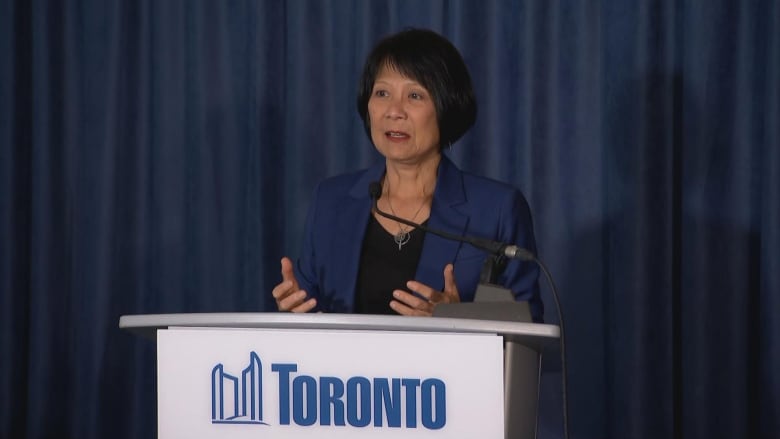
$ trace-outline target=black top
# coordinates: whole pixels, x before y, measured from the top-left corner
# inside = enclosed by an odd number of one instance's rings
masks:
[[[364,238],[361,255],[357,284],[355,303],[355,312],[361,314],[397,314],[389,306],[392,296],[392,292],[397,289],[409,291],[406,287],[406,282],[414,279],[421,254],[424,238],[424,232],[418,229],[411,230],[409,241],[403,245],[400,250],[392,235],[382,227],[372,214]]]

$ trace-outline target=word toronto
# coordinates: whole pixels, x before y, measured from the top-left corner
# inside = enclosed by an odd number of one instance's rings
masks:
[[[442,380],[434,378],[423,379],[415,378],[371,378],[356,376],[346,379],[330,376],[316,377],[297,373],[297,364],[283,364],[271,364],[271,371],[278,374],[279,392],[279,421],[281,425],[311,426],[317,423],[322,426],[342,426],[349,425],[355,427],[383,427],[385,419],[388,427],[418,428],[418,421],[424,428],[434,430],[443,428],[446,423],[446,386]]]

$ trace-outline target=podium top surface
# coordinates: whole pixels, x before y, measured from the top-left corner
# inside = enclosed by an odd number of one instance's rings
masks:
[[[267,313],[191,313],[169,314],[127,315],[120,317],[119,327],[151,339],[156,339],[156,330],[174,327],[241,328],[286,329],[342,330],[396,331],[417,332],[460,333],[494,334],[503,336],[505,340],[536,346],[541,346],[550,341],[556,340],[560,337],[559,327],[555,325],[531,323],[521,323],[501,321],[434,317],[413,317],[386,315],[329,314],[322,313],[304,314],[269,312]]]

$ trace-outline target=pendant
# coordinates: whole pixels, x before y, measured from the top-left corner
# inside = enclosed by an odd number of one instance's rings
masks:
[[[402,229],[403,230],[399,230],[399,232],[394,235],[394,240],[397,245],[398,243],[398,247],[399,251],[403,248],[401,247],[406,244],[410,240],[410,236],[409,232]]]

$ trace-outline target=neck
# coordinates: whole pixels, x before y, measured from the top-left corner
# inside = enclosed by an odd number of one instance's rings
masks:
[[[438,166],[442,157],[438,155],[434,158],[422,163],[411,165],[400,164],[387,161],[386,168],[384,191],[394,198],[407,200],[411,200],[428,197],[432,194],[435,188],[437,175]]]

